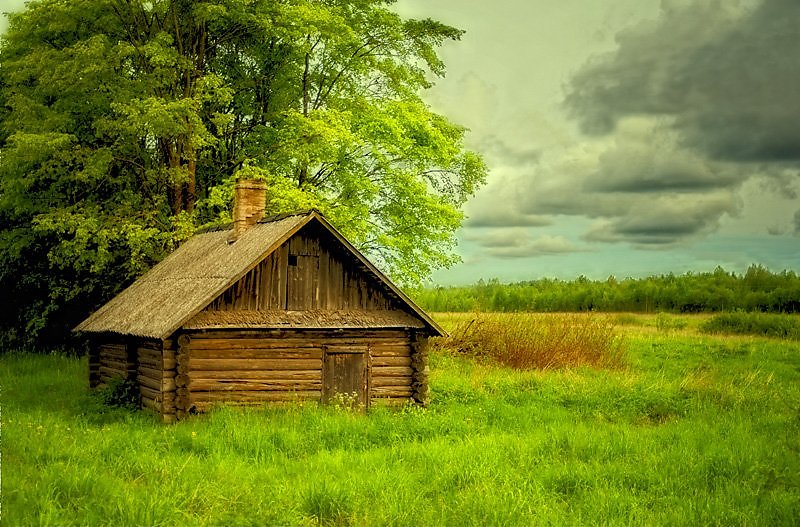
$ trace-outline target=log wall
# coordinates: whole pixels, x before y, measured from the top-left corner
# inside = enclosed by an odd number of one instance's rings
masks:
[[[124,379],[133,379],[136,375],[136,367],[135,356],[131,355],[129,346],[124,342],[103,342],[96,345],[96,354],[89,359],[90,369],[90,386],[94,387],[101,386],[105,386],[113,377],[120,377]]]
[[[370,273],[348,252],[337,246],[336,240],[317,229],[309,228],[301,231],[276,250],[208,306],[206,310],[265,310],[284,309],[293,310],[326,309],[337,310],[346,309],[379,310],[391,309],[394,302],[377,280],[372,282]]]
[[[175,405],[178,418],[194,411],[203,411],[220,402],[250,405],[288,401],[321,401],[323,392],[323,359],[327,350],[367,349],[369,398],[371,403],[388,404],[402,404],[409,401],[425,402],[427,398],[427,361],[421,339],[399,330],[210,330],[187,333],[179,337],[176,358],[177,367]]]
[[[136,350],[137,358],[137,379],[140,389],[142,406],[151,409],[160,414],[165,422],[170,422],[176,420],[176,383],[177,365],[174,340],[160,341],[138,341]]]

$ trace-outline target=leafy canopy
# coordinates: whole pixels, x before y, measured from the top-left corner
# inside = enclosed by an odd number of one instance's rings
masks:
[[[482,158],[463,146],[464,129],[433,112],[419,96],[433,77],[445,74],[436,50],[445,40],[458,40],[463,32],[432,20],[405,20],[389,9],[394,0],[33,0],[23,13],[12,15],[0,49],[0,292],[16,301],[0,307],[6,338],[35,337],[61,339],[69,327],[152,265],[199,227],[230,221],[232,180],[243,175],[269,181],[269,213],[316,207],[395,279],[412,285],[456,261],[454,233],[462,221],[461,207],[486,177]]]

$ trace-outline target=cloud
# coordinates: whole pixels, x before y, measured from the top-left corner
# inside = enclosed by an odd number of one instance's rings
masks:
[[[618,35],[619,48],[616,52],[589,62],[573,77],[565,104],[588,134],[610,134],[623,117],[636,115],[671,116],[684,146],[717,160],[743,162],[800,161],[800,99],[797,95],[800,84],[800,3],[795,0],[764,0],[756,7],[749,10],[734,3],[705,0],[686,5],[676,2],[664,2],[660,20],[638,25]]]
[[[795,235],[793,236],[800,237],[800,210],[798,210],[794,215],[793,220],[794,234]]]
[[[485,232],[472,232],[466,235],[466,239],[477,243],[488,256],[503,258],[524,258],[580,252],[585,252],[589,249],[576,245],[562,236],[543,235],[533,239],[526,228],[500,228]]]
[[[508,207],[498,208],[496,206],[494,210],[484,210],[468,217],[464,227],[476,228],[495,227],[539,227],[552,225],[553,221],[546,216],[525,214]]]
[[[547,151],[530,170],[509,183],[519,189],[517,212],[542,217],[559,215],[582,216],[596,220],[581,239],[594,243],[628,243],[637,248],[666,248],[697,240],[717,230],[726,216],[734,217],[741,214],[747,181],[763,181],[761,189],[785,198],[797,197],[800,186],[800,81],[800,1],[765,0],[750,8],[733,2],[672,0],[662,2],[661,17],[618,33],[616,52],[589,60],[571,79],[564,104],[586,135],[581,143],[557,152]],[[777,229],[765,227],[770,233],[779,234]]]
[[[595,223],[594,227],[583,237],[587,242],[629,242],[640,248],[664,248],[673,246],[688,239],[709,233],[717,228],[720,218],[725,214],[735,214],[739,206],[738,200],[730,193],[725,191],[702,195],[664,195],[650,201],[638,201],[627,214],[613,219],[603,219]]]

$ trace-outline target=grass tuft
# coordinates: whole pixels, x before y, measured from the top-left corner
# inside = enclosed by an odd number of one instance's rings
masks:
[[[565,314],[543,317],[512,314],[479,314],[470,320],[462,322],[453,330],[442,346],[478,357],[487,357],[503,365],[521,369],[539,369],[543,370],[587,366],[598,368],[618,368],[624,364],[624,341],[607,318],[594,315],[580,314]]]

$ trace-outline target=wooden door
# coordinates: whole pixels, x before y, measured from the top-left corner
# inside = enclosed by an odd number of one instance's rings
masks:
[[[323,377],[323,390],[322,399],[325,404],[332,402],[355,407],[367,408],[369,402],[368,395],[369,384],[368,379],[368,351],[363,347],[326,347],[324,356]]]

